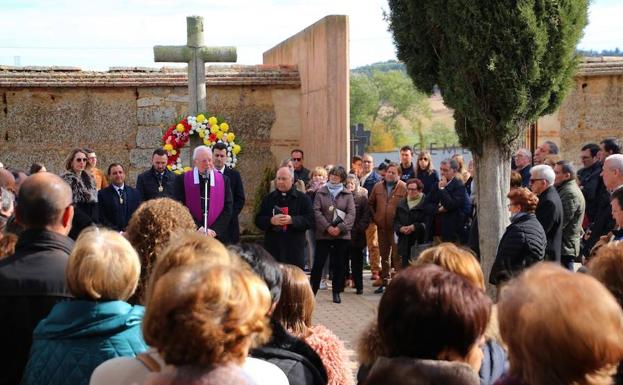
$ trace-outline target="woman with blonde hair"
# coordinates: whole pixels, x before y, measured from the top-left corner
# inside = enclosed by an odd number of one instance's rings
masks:
[[[451,158],[456,160],[459,166],[458,174],[460,174],[460,177],[464,184],[467,184],[467,181],[470,179],[471,175],[465,163],[465,161],[462,155],[458,154],[454,154]]]
[[[417,161],[416,172],[415,177],[421,181],[424,186],[423,190],[424,194],[429,194],[433,186],[438,184],[439,180],[439,174],[435,169],[432,160],[431,154],[426,151],[422,151],[418,154]]]
[[[155,298],[154,290],[161,278],[169,273],[183,269],[198,270],[205,269],[211,266],[227,266],[235,270],[247,269],[247,265],[236,255],[229,252],[223,244],[213,238],[194,232],[184,232],[177,237],[160,253],[149,277],[145,293],[145,302],[148,310],[161,302],[151,303]],[[95,370],[91,379],[90,385],[126,384],[143,384],[151,373],[166,372],[174,369],[165,360],[160,350],[154,345],[149,350],[135,358],[121,357],[110,360],[102,364]],[[287,385],[288,381],[285,375],[279,368],[272,364],[258,359],[247,357],[243,365],[243,369],[257,385]],[[194,334],[189,330],[189,336],[184,338],[192,338]]]
[[[503,289],[498,304],[498,314],[501,335],[508,348],[510,364],[508,375],[497,383],[501,385],[523,384],[528,385],[569,385],[574,384],[593,385],[610,384],[617,364],[623,359],[623,312],[616,300],[603,285],[594,278],[584,274],[577,274],[566,270],[558,264],[542,263],[527,270]]]
[[[169,242],[172,237],[187,232],[193,232],[197,229],[195,223],[187,208],[177,201],[167,198],[151,199],[141,204],[131,217],[127,227],[125,235],[138,253],[141,263],[141,274],[136,294],[130,299],[130,303],[143,303],[145,288],[157,256]]]
[[[298,267],[291,265],[282,265],[283,278],[281,292],[281,296],[272,317],[295,336],[302,339],[313,348],[320,357],[327,372],[328,378],[328,385],[349,385],[354,383],[348,367],[348,355],[343,343],[337,336],[324,326],[312,324],[312,317],[315,305],[315,298],[307,275]]]
[[[91,374],[96,367],[108,359],[120,356],[134,356],[147,348],[141,334],[141,323],[144,313],[143,306],[132,306],[126,302],[136,289],[140,271],[140,263],[136,253],[127,240],[116,232],[92,228],[84,231],[79,237],[69,258],[66,273],[68,287],[75,300],[61,302],[54,306],[48,316],[39,323],[33,334],[33,342],[28,363],[21,384],[88,384]]]

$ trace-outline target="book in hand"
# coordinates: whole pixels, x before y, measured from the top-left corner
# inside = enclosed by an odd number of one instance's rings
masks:
[[[280,207],[275,205],[273,208],[272,212],[273,216],[280,215],[288,215],[288,207]],[[287,230],[288,225],[283,225],[280,231],[286,232]]]
[[[334,211],[333,209],[333,218],[331,223],[331,227],[332,225],[334,227],[343,222],[346,215],[347,214],[343,211],[339,209],[335,209]]]

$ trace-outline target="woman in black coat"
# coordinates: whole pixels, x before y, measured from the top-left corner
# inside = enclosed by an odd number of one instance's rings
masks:
[[[534,214],[537,206],[539,198],[527,188],[518,188],[510,191],[507,196],[510,200],[509,209],[511,213],[511,223],[507,228],[499,244],[497,253],[489,279],[490,284],[499,285],[518,275],[526,268],[536,263],[544,260],[547,242],[545,231]]]
[[[425,197],[423,192],[424,186],[423,182],[416,178],[412,178],[407,181],[407,197],[398,203],[394,220],[394,231],[398,238],[397,246],[398,254],[401,256],[403,268],[408,266],[411,255],[411,247],[416,244],[422,244],[427,240],[432,220],[432,216],[436,206],[425,202]]]
[[[353,174],[349,174],[346,179],[345,188],[353,194],[356,214],[355,221],[351,233],[351,239],[349,247],[349,257],[346,261],[345,272],[349,271],[348,265],[349,259],[352,271],[352,278],[358,295],[363,294],[363,280],[362,276],[364,253],[364,249],[366,246],[366,236],[365,232],[371,220],[371,215],[367,197],[368,191],[364,188],[359,186],[359,179]]]

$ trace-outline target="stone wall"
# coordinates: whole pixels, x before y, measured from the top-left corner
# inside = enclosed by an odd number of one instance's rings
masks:
[[[110,162],[120,162],[128,167],[128,183],[133,185],[138,174],[149,167],[152,151],[161,144],[160,138],[168,126],[187,113],[187,93],[185,73],[161,71],[114,71],[108,72],[56,71],[49,69],[17,69],[0,67],[0,161],[7,166],[27,170],[32,162],[42,161],[51,172],[62,172],[65,157],[73,147],[92,147],[98,154],[99,167],[105,169]],[[299,145],[301,125],[299,119],[300,83],[296,66],[229,66],[207,68],[208,101],[208,113],[217,115],[227,121],[243,148],[237,168],[242,174],[247,201],[241,220],[242,229],[253,230],[251,213],[256,189],[260,182],[265,168],[274,166],[288,149]],[[188,146],[182,153],[189,164],[190,150]]]
[[[565,159],[573,161],[576,165],[580,165],[580,150],[583,145],[590,142],[598,143],[604,138],[615,137],[623,141],[623,58],[589,58],[580,65],[571,90],[556,113],[543,117],[538,121],[539,143],[548,140],[552,140],[560,145],[561,151],[561,156]]]
[[[350,165],[349,158],[350,145],[349,140],[349,43],[348,16],[332,15],[324,18],[264,53],[264,64],[293,64],[298,66],[301,79],[301,95],[300,112],[301,131],[300,144],[305,153],[305,164],[309,166],[327,164],[335,164]],[[290,151],[285,151],[282,156],[288,156]]]

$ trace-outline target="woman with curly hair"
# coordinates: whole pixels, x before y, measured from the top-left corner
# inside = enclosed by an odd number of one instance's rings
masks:
[[[72,191],[72,198],[74,206],[74,215],[72,223],[72,227],[69,235],[72,239],[76,239],[82,230],[98,222],[98,210],[96,185],[94,179],[86,170],[86,165],[88,160],[87,155],[83,149],[75,148],[69,154],[65,161],[65,172],[60,175],[70,186]]]
[[[130,220],[126,232],[126,236],[138,253],[141,263],[141,273],[138,287],[134,296],[130,299],[129,303],[144,303],[143,295],[147,281],[158,254],[166,247],[173,235],[196,230],[196,225],[190,213],[186,207],[177,201],[167,198],[161,198],[146,201],[135,211]]]
[[[536,195],[526,188],[518,188],[510,191],[507,196],[510,202],[508,208],[511,214],[511,221],[500,241],[495,259],[489,279],[490,284],[499,285],[518,275],[526,268],[544,259],[547,241],[545,232],[535,214],[539,199]]]
[[[315,305],[315,300],[308,276],[299,267],[291,265],[282,265],[283,278],[280,298],[273,314],[274,319],[295,336],[304,340],[320,357],[328,375],[328,385],[353,385],[353,379],[348,365],[349,359],[343,343],[334,333],[324,326],[320,325],[312,325],[312,317]]]

